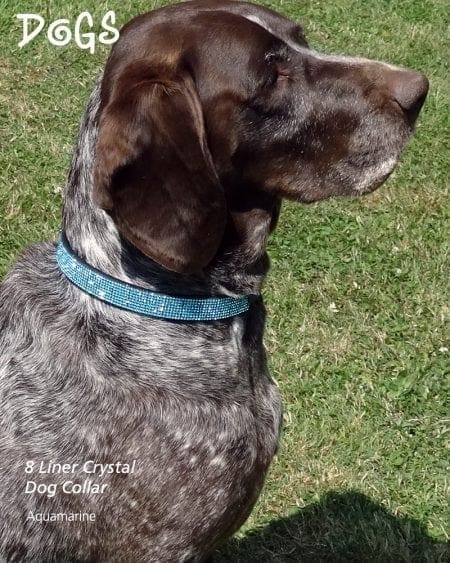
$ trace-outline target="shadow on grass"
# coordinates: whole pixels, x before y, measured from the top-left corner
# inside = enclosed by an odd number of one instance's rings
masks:
[[[364,495],[356,492],[338,493],[331,492],[323,496],[319,502],[312,504],[288,517],[277,520],[258,530],[249,532],[244,538],[232,538],[220,549],[214,553],[214,563],[276,563],[299,562],[318,563],[323,562],[398,563],[407,562],[442,563],[450,561],[450,545],[432,539],[421,524],[413,519],[393,516],[387,510]]]

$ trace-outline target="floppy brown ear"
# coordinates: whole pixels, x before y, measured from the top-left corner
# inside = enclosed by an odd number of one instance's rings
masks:
[[[214,167],[206,142],[201,106],[191,77],[183,73],[176,74],[163,67],[149,69],[138,65],[127,70],[116,81],[107,103],[100,114],[94,176],[93,198],[98,206],[111,211],[121,233],[142,252],[166,268],[181,273],[190,273],[200,270],[209,263],[217,251],[225,229],[226,215],[225,197]]]

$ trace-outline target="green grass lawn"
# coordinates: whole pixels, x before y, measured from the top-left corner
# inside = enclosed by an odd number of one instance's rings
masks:
[[[378,192],[361,199],[339,199],[306,206],[285,204],[278,230],[269,242],[273,268],[264,292],[270,315],[266,337],[272,372],[283,393],[285,409],[282,446],[269,475],[263,495],[243,530],[221,550],[217,560],[243,562],[331,561],[427,562],[450,561],[448,496],[449,460],[449,242],[450,62],[449,0],[275,0],[262,2],[304,23],[311,45],[319,50],[371,57],[422,70],[430,77],[431,89],[414,138],[393,177]],[[0,276],[4,274],[22,247],[34,241],[57,237],[60,222],[61,194],[78,124],[95,77],[105,60],[109,47],[98,46],[94,56],[72,44],[61,49],[48,44],[43,34],[21,50],[17,46],[22,30],[15,13],[41,13],[49,22],[63,16],[73,20],[82,10],[89,10],[98,24],[108,9],[115,10],[119,24],[163,2],[120,0],[27,1],[0,0]]]

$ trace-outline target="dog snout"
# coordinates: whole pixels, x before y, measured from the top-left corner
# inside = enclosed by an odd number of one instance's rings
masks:
[[[410,125],[413,126],[422,107],[427,95],[429,87],[429,82],[427,78],[423,73],[407,69],[398,69],[390,72],[388,79],[388,86],[391,93],[392,97],[397,103],[403,111]]]

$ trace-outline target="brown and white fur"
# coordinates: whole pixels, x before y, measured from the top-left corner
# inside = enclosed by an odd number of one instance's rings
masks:
[[[208,322],[176,322],[140,316],[108,305],[85,294],[70,283],[56,266],[54,242],[28,247],[0,287],[0,560],[10,562],[152,562],[201,561],[244,523],[256,501],[278,444],[281,412],[280,396],[268,373],[263,340],[265,313],[260,292],[269,264],[265,248],[268,235],[276,227],[282,197],[306,203],[334,196],[364,194],[377,188],[392,171],[410,135],[428,89],[427,79],[420,73],[369,60],[322,55],[308,47],[301,26],[263,7],[229,0],[195,0],[142,15],[126,25],[92,94],[81,126],[65,195],[63,227],[74,251],[89,264],[118,279],[175,296],[250,295],[250,311],[230,319]],[[99,463],[138,462],[135,474],[94,476],[97,483],[108,485],[105,494],[25,494],[27,461],[74,464],[92,460]],[[95,513],[95,522],[34,522],[29,513]],[[87,477],[78,471],[69,476],[58,473],[36,477],[39,482],[61,484],[69,478],[80,482]]]

